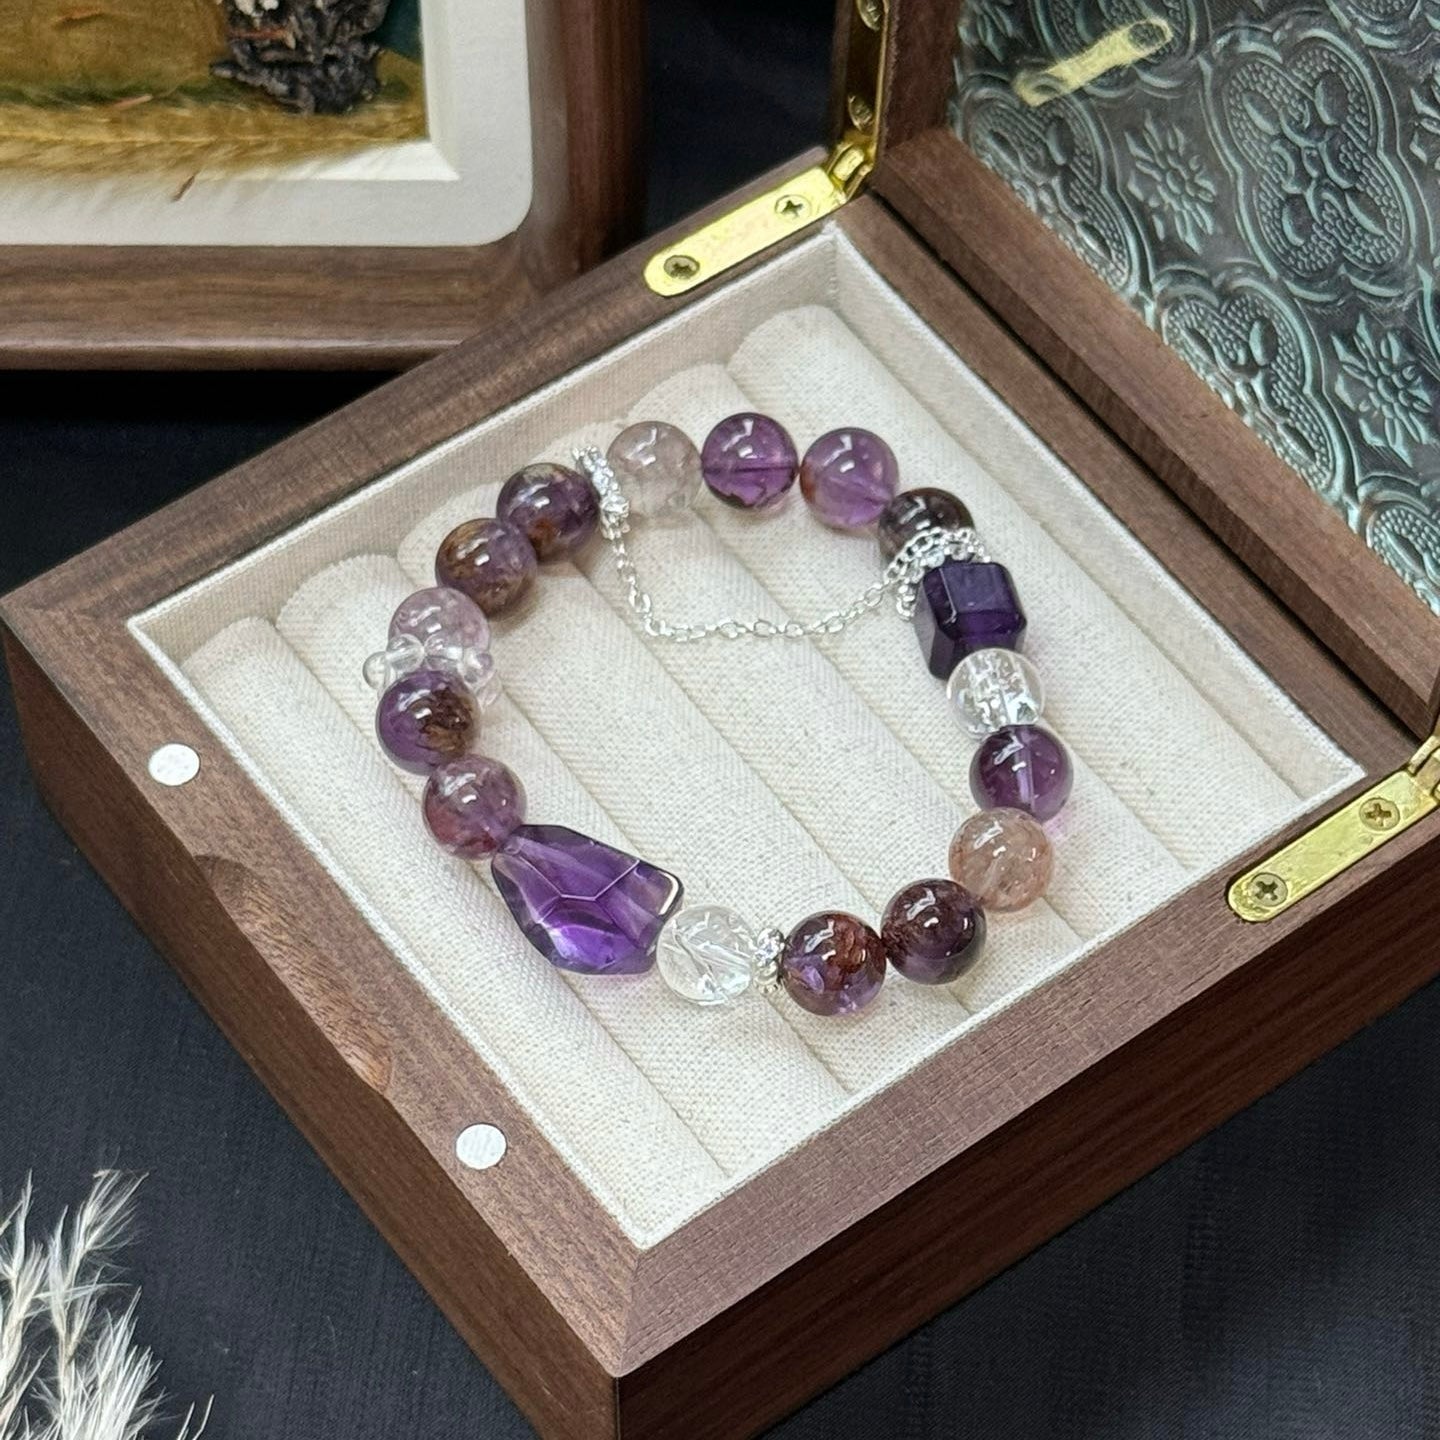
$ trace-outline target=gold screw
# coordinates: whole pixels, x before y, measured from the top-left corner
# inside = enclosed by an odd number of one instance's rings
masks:
[[[1246,886],[1248,899],[1260,909],[1274,909],[1283,904],[1288,895],[1288,885],[1282,877],[1271,872],[1259,872],[1251,877]]]
[[[883,0],[855,0],[856,11],[863,24],[872,31],[878,31],[881,27],[884,15],[884,7]]]
[[[795,221],[805,216],[810,208],[809,203],[803,196],[792,193],[780,196],[774,204],[775,213],[786,220]]]
[[[678,253],[670,256],[664,261],[663,268],[666,275],[675,280],[690,280],[699,273],[700,264],[698,260],[688,254]]]
[[[1394,827],[1400,819],[1399,809],[1394,802],[1384,797],[1376,797],[1367,802],[1360,810],[1360,817],[1363,824],[1376,831],[1385,831]]]
[[[872,104],[859,94],[853,93],[847,97],[847,110],[850,120],[858,130],[867,131],[872,126],[874,119],[874,112]]]

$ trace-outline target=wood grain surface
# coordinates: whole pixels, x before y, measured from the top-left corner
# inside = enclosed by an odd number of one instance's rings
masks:
[[[1224,905],[1225,875],[1212,875],[997,1014],[656,1244],[638,1247],[583,1186],[479,1056],[470,1051],[130,635],[124,619],[705,294],[661,302],[640,281],[649,247],[628,253],[147,519],[0,602],[28,747],[55,812],[482,1357],[547,1437],[749,1434],[853,1367],[1377,1014],[1440,969],[1440,948],[1414,940],[1432,927],[1440,895],[1428,878],[1440,840],[1434,824],[1416,827],[1271,924],[1245,926]],[[1411,745],[1353,676],[873,198],[848,206],[839,223],[873,263],[1321,724],[1374,771],[1395,768]],[[500,1125],[511,1142],[504,1163],[478,1175],[457,1165],[454,1137],[476,1119]],[[185,740],[203,754],[201,779],[174,791],[148,780],[146,758],[161,740]]]

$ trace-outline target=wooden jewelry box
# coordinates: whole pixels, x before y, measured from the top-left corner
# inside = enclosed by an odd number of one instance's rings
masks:
[[[547,1438],[751,1434],[859,1364],[1382,1012],[1440,970],[1435,720],[1440,619],[957,139],[946,119],[957,6],[925,0],[847,4],[841,16],[838,143],[652,245],[624,255],[5,599],[6,652],[37,781],[57,815],[481,1357]],[[802,442],[842,422],[869,426],[892,443],[906,483],[954,488],[1015,577],[1031,619],[1026,645],[1049,683],[1047,717],[1077,758],[1051,891],[1021,917],[995,917],[983,962],[948,990],[893,984],[851,1025],[761,1001],[716,1012],[686,1006],[653,976],[608,981],[563,976],[528,950],[484,876],[427,844],[414,791],[376,749],[361,664],[451,525],[492,509],[498,484],[521,463],[610,438],[628,418],[665,418],[695,435],[742,407],[773,412]],[[523,777],[532,819],[568,824],[650,858],[761,925],[836,906],[873,918],[901,882],[942,871],[948,837],[968,811],[967,749],[901,620],[885,609],[821,645],[661,645],[639,631],[602,546],[549,568],[494,637],[506,695],[485,722],[484,745]],[[659,604],[686,619],[820,613],[877,578],[873,539],[823,530],[798,503],[750,517],[703,499],[686,522],[631,535]]]
[[[637,0],[412,0],[418,15],[424,133],[350,153],[205,166],[184,160],[131,172],[71,160],[56,166],[43,149],[34,163],[0,168],[0,271],[7,300],[0,321],[0,365],[16,368],[400,368],[429,357],[609,255],[639,233],[644,13]],[[151,109],[187,116],[162,94],[142,93],[92,108],[96,125],[131,123]],[[125,24],[123,8],[56,18],[90,37]],[[308,123],[271,106],[281,125]],[[22,0],[17,10],[44,8],[51,0]],[[31,34],[44,33],[44,20],[32,17]],[[103,127],[89,148],[108,143]]]

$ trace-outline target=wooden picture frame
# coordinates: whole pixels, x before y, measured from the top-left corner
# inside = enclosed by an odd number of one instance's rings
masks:
[[[642,205],[643,13],[639,0],[523,0],[532,150],[519,169],[530,171],[529,196],[520,224],[488,244],[304,245],[0,244],[0,272],[8,299],[0,324],[0,366],[15,368],[401,368],[431,356],[590,266],[638,232]]]

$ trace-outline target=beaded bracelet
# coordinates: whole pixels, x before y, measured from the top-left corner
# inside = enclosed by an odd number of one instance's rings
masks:
[[[728,1004],[749,990],[783,990],[805,1010],[826,1015],[855,1013],[876,997],[889,967],[919,984],[949,984],[973,966],[985,945],[986,913],[1020,910],[1045,892],[1053,854],[1042,824],[1060,811],[1071,789],[1071,764],[1063,744],[1038,722],[1045,702],[1038,673],[1018,651],[1027,624],[1008,571],[985,553],[964,503],[941,488],[898,491],[898,466],[889,445],[869,431],[849,427],[820,436],[800,461],[788,433],[770,417],[747,412],[720,421],[699,451],[679,429],[657,421],[630,425],[608,448],[576,453],[578,470],[555,464],[529,465],[505,481],[494,517],[465,521],[443,539],[434,562],[437,585],[407,596],[392,617],[387,648],[366,659],[365,678],[378,692],[378,741],[396,765],[427,777],[422,808],[429,831],[445,850],[467,860],[489,859],[497,888],[525,936],[552,965],[587,975],[635,974],[657,966],[672,991],[699,1005]],[[930,672],[946,682],[948,705],[977,746],[968,775],[979,812],[961,824],[948,849],[948,877],[910,883],[891,899],[878,931],[852,915],[832,910],[811,915],[789,931],[755,927],[718,904],[680,909],[684,886],[664,869],[563,826],[527,824],[525,790],[507,765],[474,751],[481,711],[499,699],[487,617],[512,606],[529,587],[540,563],[575,555],[598,529],[608,542],[630,606],[650,637],[685,643],[717,638],[807,638],[836,633],[893,595],[898,612],[912,619]],[[809,624],[763,620],[676,624],[660,619],[625,545],[632,519],[661,523],[688,510],[704,484],[726,505],[761,511],[781,503],[798,477],[802,496],[823,523],[843,531],[874,527],[886,569],[861,596]]]

